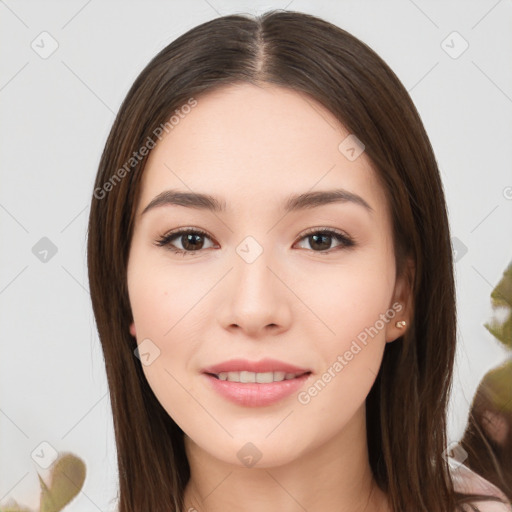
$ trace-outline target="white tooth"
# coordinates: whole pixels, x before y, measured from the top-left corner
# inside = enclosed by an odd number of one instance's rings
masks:
[[[281,371],[275,371],[277,372],[273,372],[273,380],[276,381],[283,381],[285,378],[285,372]]]
[[[261,383],[268,383],[273,382],[273,372],[266,372],[264,373],[258,373],[254,376],[256,376],[256,382]]]
[[[241,371],[240,374],[240,378],[239,382],[244,383],[257,382],[257,376],[258,375],[253,372],[245,371]]]
[[[278,382],[295,378],[299,374],[290,373],[286,373],[282,371],[270,372],[263,372],[259,373],[247,371],[242,371],[240,372],[222,372],[217,375],[219,379],[233,382],[248,383],[265,383]]]
[[[227,372],[228,377],[227,380],[236,382],[240,382],[240,372]]]

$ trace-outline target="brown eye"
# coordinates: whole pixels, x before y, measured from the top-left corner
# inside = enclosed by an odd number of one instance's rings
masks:
[[[198,252],[205,247],[205,239],[210,240],[210,237],[203,231],[195,229],[186,228],[168,233],[155,242],[157,246],[163,246],[167,247],[175,253],[184,255]],[[181,246],[181,248],[174,245],[176,240]]]
[[[355,246],[354,240],[347,235],[331,229],[316,229],[308,232],[301,240],[307,240],[311,248],[314,252],[330,252],[333,239],[339,243],[338,247],[345,248]]]

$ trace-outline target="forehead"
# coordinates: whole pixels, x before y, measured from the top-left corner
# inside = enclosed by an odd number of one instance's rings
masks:
[[[176,123],[151,152],[144,171],[139,212],[155,196],[166,189],[178,189],[190,192],[203,192],[230,198],[227,207],[229,211],[237,200],[245,202],[251,198],[258,198],[267,205],[275,203],[292,194],[343,187],[347,190],[363,196],[377,210],[386,209],[384,193],[370,162],[364,152],[354,159],[354,152],[346,154],[347,143],[358,152],[362,149],[347,129],[324,107],[307,95],[279,86],[271,85],[233,84],[196,97],[197,105],[174,119]]]

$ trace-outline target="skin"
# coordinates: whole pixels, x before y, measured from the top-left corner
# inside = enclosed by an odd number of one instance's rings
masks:
[[[129,330],[139,343],[148,338],[161,352],[150,365],[143,365],[144,374],[160,403],[185,433],[185,445],[192,475],[185,492],[186,510],[209,511],[384,511],[391,510],[384,493],[376,486],[369,466],[364,405],[380,366],[384,348],[406,331],[395,326],[397,320],[409,320],[409,288],[395,274],[391,218],[383,189],[364,152],[352,162],[337,147],[349,133],[325,108],[306,96],[279,86],[236,84],[197,97],[198,103],[153,149],[144,172],[130,252],[127,281],[134,321]],[[270,357],[312,370],[313,374],[301,390],[308,389],[351,345],[352,341],[398,301],[404,306],[308,404],[300,404],[295,393],[270,406],[250,408],[233,404],[208,387],[201,370],[207,366],[237,357],[255,360]],[[362,197],[375,211],[371,212],[352,202],[335,203],[284,214],[283,204],[288,195],[342,187]],[[208,193],[224,199],[228,208],[224,214],[167,204],[140,213],[156,195],[167,189]],[[198,228],[208,233],[200,250],[183,256],[154,244],[162,235],[182,227]],[[319,249],[305,232],[310,228],[341,230],[356,240],[356,246],[346,248],[334,238]],[[248,264],[235,250],[250,234],[264,251],[254,262]],[[236,453],[250,441],[263,456],[252,468],[243,464]],[[172,244],[182,250],[187,238],[177,237]]]

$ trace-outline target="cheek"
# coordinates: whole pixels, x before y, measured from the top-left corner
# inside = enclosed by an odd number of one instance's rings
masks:
[[[376,258],[370,254],[355,258],[353,264],[330,268],[316,269],[314,279],[309,279],[302,292],[307,297],[308,305],[311,309],[324,324],[321,336],[327,344],[322,344],[333,349],[342,349],[354,339],[358,337],[363,342],[368,329],[377,326],[378,336],[372,328],[373,336],[384,339],[386,326],[389,320],[382,322],[381,315],[389,311],[393,292],[394,276],[393,261],[386,258]]]
[[[141,357],[142,368],[147,381],[157,399],[171,417],[177,419],[189,407],[190,395],[183,390],[190,387],[189,378],[189,362],[197,348],[194,344],[198,338],[190,320],[195,311],[190,309],[198,302],[199,298],[178,273],[165,272],[156,265],[150,268],[138,269],[136,279],[133,275],[129,283],[130,301],[137,332],[137,344],[149,347],[149,352],[157,354],[150,364],[144,364]]]
[[[315,283],[325,283],[327,285],[310,288],[308,294],[308,305],[323,323],[313,322],[302,324],[310,340],[316,340],[316,350],[322,362],[314,389],[306,390],[302,403],[315,400],[318,406],[322,403],[339,403],[353,411],[362,404],[374,381],[379,370],[385,345],[386,328],[393,320],[395,312],[391,307],[394,279],[394,271],[392,254],[376,250],[361,254],[347,265],[322,269],[322,273],[315,272]],[[308,281],[309,287],[313,283]]]
[[[204,291],[199,279],[192,273],[185,271],[176,265],[174,269],[149,255],[135,253],[131,262],[132,266],[128,276],[128,286],[130,302],[139,341],[145,338],[153,338],[165,344],[174,339],[182,326],[187,323],[187,316],[195,313],[191,310],[199,302]]]
[[[185,274],[166,267],[136,247],[131,253],[128,271],[128,286],[129,298],[137,335],[137,343],[141,346],[139,351],[146,347],[151,354],[151,364],[145,364],[141,358],[142,367],[149,384],[162,405],[173,404],[179,405],[181,398],[176,392],[178,388],[175,378],[182,383],[187,367],[187,363],[195,348],[189,340],[196,339],[189,318],[194,314],[193,307],[199,301],[198,288],[189,286]]]
[[[392,291],[381,273],[371,271],[366,274],[348,273],[339,276],[339,281],[331,284],[329,293],[317,297],[316,309],[328,328],[321,327],[321,337],[316,324],[316,335],[311,329],[308,333],[308,338],[316,341],[316,351],[321,362],[314,380],[296,398],[310,417],[316,417],[325,430],[324,435],[335,435],[357,412],[362,407],[379,371],[385,346],[385,328],[391,322],[394,311],[388,309]]]

